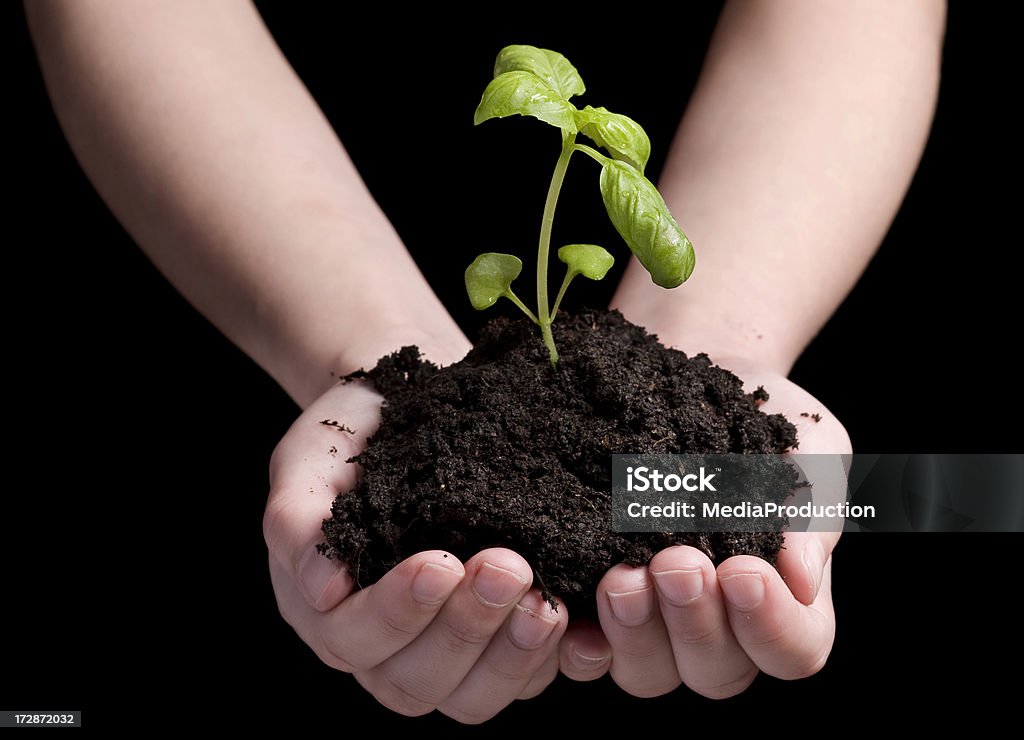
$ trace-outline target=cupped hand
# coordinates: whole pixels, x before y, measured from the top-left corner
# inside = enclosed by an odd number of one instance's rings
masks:
[[[709,698],[727,698],[745,690],[760,671],[785,680],[811,676],[823,667],[832,647],[835,629],[831,584],[831,553],[838,540],[839,533],[787,533],[776,569],[757,557],[735,556],[715,567],[703,552],[688,546],[671,547],[657,554],[647,567],[614,566],[602,579],[596,595],[600,626],[586,622],[571,624],[560,645],[561,671],[575,680],[592,680],[608,672],[620,687],[632,695],[648,697],[664,694],[682,684]],[[850,439],[842,425],[819,401],[784,377],[731,359],[720,363],[743,378],[748,392],[762,384],[771,396],[761,409],[767,413],[782,413],[798,427],[799,453],[851,453]],[[832,468],[822,473],[841,483],[846,479],[842,463],[837,457]]]
[[[380,396],[359,381],[333,387],[303,413],[277,447],[270,466],[271,490],[264,522],[273,585],[282,616],[326,664],[349,673],[382,704],[404,715],[421,715],[436,709],[467,724],[487,720],[517,698],[529,698],[541,692],[558,674],[558,645],[568,621],[564,606],[554,611],[532,585],[532,570],[523,558],[507,549],[486,549],[463,563],[447,552],[429,551],[410,556],[374,584],[358,591],[347,568],[318,554],[314,546],[323,539],[320,527],[336,495],[353,489],[358,467],[345,461],[360,452],[379,423]],[[336,421],[350,431],[319,423],[325,420]]]

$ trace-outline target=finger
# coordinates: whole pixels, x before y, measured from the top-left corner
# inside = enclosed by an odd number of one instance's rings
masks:
[[[612,657],[611,647],[599,626],[589,621],[578,621],[570,624],[559,645],[559,667],[562,673],[573,681],[593,681],[608,672]]]
[[[548,656],[556,654],[558,642],[567,626],[567,614],[564,606],[556,610],[542,598],[539,590],[533,589],[522,598],[512,611],[505,623],[461,683],[438,708],[442,713],[462,723],[477,724],[493,717],[522,693],[534,675],[544,664]]]
[[[411,556],[390,571],[376,583],[350,596],[329,613],[315,615],[314,628],[319,636],[318,642],[330,656],[345,664],[341,669],[351,672],[372,668],[393,655],[410,643],[428,627],[465,575],[464,567],[455,557],[442,551],[427,551]]]
[[[847,497],[848,456],[852,448],[848,434],[833,414],[823,407],[803,390],[783,408],[773,409],[770,401],[761,409],[767,412],[782,411],[798,428],[800,444],[794,457],[795,463],[812,485],[809,491],[815,505],[841,504]],[[813,603],[822,583],[824,565],[838,541],[843,523],[835,519],[812,519],[812,528],[835,529],[840,531],[786,532],[784,548],[779,553],[777,565],[780,573],[796,599],[806,605]],[[796,407],[806,409],[798,414]]]
[[[840,537],[840,532],[787,532],[784,537],[784,545],[778,556],[777,566],[786,584],[795,598],[805,605],[809,605],[815,601],[824,577],[824,567]]]
[[[380,396],[363,383],[355,382],[334,387],[300,416],[275,450],[271,463],[271,490],[264,519],[264,533],[269,552],[298,583],[299,589],[309,605],[320,611],[326,611],[337,605],[352,590],[352,583],[341,564],[327,559],[315,551],[315,545],[322,541],[321,526],[336,495],[351,490],[356,481],[357,467],[346,461],[364,448],[367,436],[374,432],[379,422]],[[321,423],[324,419],[335,421],[354,431],[350,433]]]
[[[559,671],[559,651],[557,650],[550,650],[541,667],[533,676],[517,698],[521,700],[527,700],[535,697],[542,693],[556,678]]]
[[[681,682],[665,625],[657,608],[654,590],[647,568],[634,568],[624,565],[617,565],[608,571],[599,584],[597,592],[598,613],[602,629],[612,649],[611,675],[617,684],[628,693],[640,697],[652,697],[666,693],[676,688]]]
[[[478,554],[465,563],[466,575],[431,624],[408,646],[375,668],[356,675],[358,681],[384,705],[402,714],[417,715],[430,712],[451,695],[486,649],[517,603],[528,590],[532,581],[532,570],[522,557],[507,549],[489,549]]]
[[[323,614],[311,605],[305,593],[301,589],[292,569],[288,568],[271,554],[268,561],[272,584],[281,616],[318,655],[329,664],[335,665],[328,660],[329,654],[318,641],[317,618]],[[354,582],[345,569],[340,567],[326,591],[341,594],[340,598],[347,596],[354,588]]]
[[[816,673],[825,663],[834,639],[834,616],[831,599],[830,560],[825,563],[824,575],[817,599],[809,607],[797,601],[777,572],[764,560],[748,556],[735,556],[718,567],[718,579],[726,600],[730,624],[736,638],[758,668],[768,674],[783,679],[802,678]]]
[[[735,637],[729,624],[727,610],[720,591],[714,566],[704,553],[692,547],[680,546],[666,549],[652,559],[649,569],[656,587],[660,612],[670,639],[677,669],[682,680],[689,688],[708,698],[721,699],[739,694],[751,684],[758,671]]]

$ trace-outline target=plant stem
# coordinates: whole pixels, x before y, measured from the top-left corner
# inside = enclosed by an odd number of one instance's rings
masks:
[[[539,241],[537,271],[537,293],[538,317],[544,343],[548,349],[552,366],[557,366],[558,354],[551,330],[552,314],[549,309],[548,292],[548,266],[551,234],[555,210],[563,181],[575,144],[575,133],[564,138],[561,153],[555,167],[549,187],[542,219]]]
[[[577,274],[567,270],[565,277],[558,293],[554,304],[551,311],[551,319],[553,323],[556,316],[563,297],[569,285]]]
[[[574,144],[573,149],[586,154],[596,161],[600,164],[605,165],[610,161],[610,159],[591,147],[581,144]]]
[[[540,324],[537,318],[533,313],[514,293],[510,288],[505,295],[512,303],[522,310],[529,319],[536,324]]]

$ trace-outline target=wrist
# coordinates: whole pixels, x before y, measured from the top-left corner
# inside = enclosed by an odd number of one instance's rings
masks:
[[[380,358],[397,351],[404,346],[415,345],[425,359],[439,365],[448,365],[463,358],[472,346],[446,313],[441,319],[425,323],[417,317],[408,317],[404,320],[387,320],[375,322],[371,326],[363,325],[360,332],[349,340],[336,354],[334,373],[342,377],[358,370],[372,368]]]
[[[739,312],[735,307],[747,305],[738,297],[734,300],[700,286],[698,276],[677,290],[667,291],[634,276],[629,271],[623,280],[611,303],[611,307],[620,310],[627,319],[657,336],[663,345],[679,349],[690,355],[705,353],[718,364],[734,359],[787,375],[803,348],[806,340],[797,335],[778,312],[768,316],[764,311]]]
[[[274,364],[275,370],[272,374],[301,407],[305,407],[345,376],[358,370],[372,368],[379,359],[405,346],[416,345],[425,359],[440,365],[448,365],[463,358],[471,346],[461,331],[443,308],[439,304],[435,307],[408,308],[382,307],[352,319],[338,318],[336,332],[327,346],[312,346],[301,340],[277,343],[284,351]]]
[[[732,369],[734,365],[754,366],[787,376],[799,354],[790,350],[767,330],[752,330],[743,322],[731,317],[723,316],[717,321],[695,322],[663,316],[635,319],[624,311],[626,317],[658,336],[660,342],[666,346],[680,350],[691,356],[702,353],[708,355],[712,361]]]

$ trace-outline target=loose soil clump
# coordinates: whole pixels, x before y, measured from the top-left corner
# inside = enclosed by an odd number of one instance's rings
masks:
[[[423,360],[415,347],[404,347],[364,374],[385,397],[381,426],[364,452],[354,459],[365,471],[354,490],[338,496],[324,525],[323,554],[347,563],[359,586],[369,585],[407,556],[425,549],[445,549],[464,559],[487,547],[513,548],[530,562],[545,596],[562,598],[572,613],[593,612],[592,596],[601,577],[615,563],[646,564],[659,550],[674,544],[689,544],[703,551],[716,563],[736,554],[752,554],[774,563],[783,540],[780,533],[616,533],[611,530],[611,453],[780,453],[796,447],[796,428],[781,415],[766,415],[757,408],[768,397],[762,389],[746,395],[738,378],[701,354],[692,357],[660,345],[656,338],[615,312],[586,310],[572,316],[560,315],[556,330],[561,359],[555,370],[531,323],[498,318],[487,324],[473,350],[461,361],[443,369]]]

